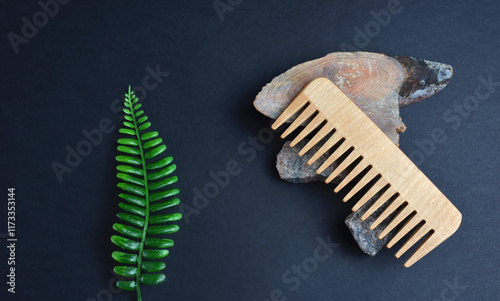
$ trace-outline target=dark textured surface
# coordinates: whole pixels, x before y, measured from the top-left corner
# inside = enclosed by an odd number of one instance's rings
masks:
[[[121,117],[109,107],[129,86],[141,85],[148,65],[170,73],[155,89],[149,90],[143,104],[155,129],[160,132],[177,164],[182,202],[194,208],[193,199],[204,205],[193,189],[203,190],[215,174],[227,168],[228,161],[235,160],[242,169],[196,214],[190,215],[173,238],[176,244],[166,261],[167,283],[144,289],[144,300],[196,301],[203,300],[270,300],[273,293],[294,301],[355,300],[496,300],[500,294],[499,186],[500,154],[500,85],[478,91],[485,95],[474,110],[465,111],[464,99],[475,94],[482,77],[500,83],[500,21],[497,1],[402,1],[403,11],[391,15],[391,21],[363,44],[355,42],[356,31],[375,21],[373,14],[387,9],[387,1],[243,1],[220,20],[211,1],[70,1],[15,54],[6,36],[10,32],[21,33],[23,15],[30,19],[40,9],[36,1],[3,1],[1,5],[0,81],[3,87],[0,108],[1,165],[0,182],[0,233],[5,232],[7,187],[17,187],[17,295],[6,294],[7,249],[4,238],[0,244],[0,300],[135,300],[133,295],[109,290],[112,245],[109,239],[118,208],[115,169],[116,130],[104,136],[60,184],[51,167],[53,161],[65,162],[66,146],[74,148],[86,137],[81,130],[94,130],[105,117],[117,125]],[[428,100],[401,109],[401,116],[408,128],[399,145],[464,214],[463,222],[458,232],[410,269],[403,268],[403,259],[394,259],[395,250],[383,250],[373,258],[360,251],[343,221],[351,210],[329,186],[321,183],[298,185],[280,180],[275,168],[276,155],[284,142],[276,136],[268,137],[269,119],[256,111],[251,103],[264,84],[296,64],[342,49],[342,42],[366,51],[406,55],[451,64],[455,74],[446,88]],[[441,129],[447,138],[430,143],[434,129]],[[328,245],[328,236],[335,245]]]
[[[333,172],[337,165],[335,162],[330,166],[324,170],[321,174],[317,174],[316,172],[322,164],[324,160],[316,160],[312,165],[306,164],[311,158],[321,147],[321,143],[311,148],[311,150],[302,156],[299,156],[299,151],[306,145],[309,140],[303,140],[293,147],[290,147],[290,141],[285,142],[276,159],[276,168],[279,174],[280,178],[286,181],[294,183],[307,183],[317,181],[323,181]],[[339,179],[344,177],[343,172],[339,176],[332,180],[332,183],[339,183]],[[327,157],[331,155],[332,151],[327,151],[324,156]]]
[[[434,62],[430,62],[424,59],[397,55],[389,55],[399,61],[405,70],[405,80],[402,85],[399,92],[399,105],[402,107],[416,102],[420,100],[424,97],[428,97],[441,90],[450,82],[453,69],[451,66]]]

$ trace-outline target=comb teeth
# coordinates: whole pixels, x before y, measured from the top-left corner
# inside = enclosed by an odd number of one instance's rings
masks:
[[[333,191],[338,192],[357,177],[361,178],[342,200],[347,201],[370,183],[374,183],[361,197],[353,207],[353,211],[357,211],[371,198],[378,194],[378,199],[370,206],[362,217],[363,221],[388,201],[393,200],[369,227],[373,230],[398,209],[398,212],[381,233],[380,238],[384,237],[405,220],[406,222],[386,246],[390,248],[413,229],[417,228],[396,254],[398,258],[420,240],[425,237],[421,245],[406,262],[404,266],[409,267],[428,253],[454,233],[461,223],[461,214],[441,192],[363,112],[336,86],[327,78],[317,78],[305,87],[276,120],[271,128],[276,129],[295,116],[295,118],[282,135],[283,139],[302,125],[306,126],[291,143],[292,148],[319,127],[318,131],[313,137],[300,151],[298,155],[302,156],[318,143],[323,143],[307,164],[312,164],[337,144],[336,149],[326,159],[316,172],[320,173],[344,156],[343,160],[326,179],[327,184],[346,169],[347,175]],[[352,170],[347,169],[353,164]]]
[[[379,197],[369,208],[360,219],[363,221],[370,216],[384,204],[388,201],[395,196],[397,197],[397,193],[390,185],[389,188],[381,195]]]
[[[294,147],[297,143],[301,141],[314,130],[324,121],[324,116],[323,118],[322,114],[317,114],[313,120],[309,123],[307,125],[300,133],[290,144],[291,147]]]
[[[369,229],[374,229],[383,221],[397,209],[402,205],[403,205],[407,206],[407,202],[406,204],[398,195],[391,203],[378,217],[372,224]]]
[[[381,178],[376,181],[374,185],[369,188],[369,189],[353,207],[351,210],[356,211],[362,207],[367,201],[373,197],[387,186],[388,184],[386,181]]]
[[[335,187],[334,192],[338,192],[348,184],[356,177],[362,173],[367,167],[371,169],[371,166],[366,166],[365,162],[363,160],[357,164],[345,177],[339,184]]]
[[[272,125],[272,129],[275,130],[279,127],[294,115],[298,112],[307,104],[308,100],[308,98],[303,95],[299,95],[285,110],[276,120]]]
[[[397,214],[379,235],[379,239],[383,238],[397,226],[404,220],[409,216],[415,213],[415,212],[411,207],[407,206],[406,206],[401,210],[397,213]],[[413,227],[409,227],[408,231],[402,231],[402,229],[398,232],[387,245],[388,248],[392,247],[392,245],[396,243],[402,237]],[[412,220],[418,223],[417,219],[412,216]]]
[[[319,168],[317,171],[318,174],[322,172],[334,162],[337,160],[349,150],[351,149],[351,146],[347,143],[346,143],[344,139],[338,147],[325,161]],[[349,154],[346,159],[346,161],[349,156]],[[338,169],[339,168],[335,169],[338,170]]]
[[[379,174],[374,168],[370,168],[367,173],[364,175],[362,177],[356,184],[347,194],[343,199],[344,202],[347,202],[349,200],[356,194],[364,187],[370,183],[373,179],[379,175]]]
[[[280,137],[285,138],[302,124],[310,118],[316,111],[316,110],[313,105],[308,105],[305,109],[293,122],[285,131]]]
[[[307,152],[330,133],[333,129],[333,125],[327,122],[309,142],[299,151],[299,155],[301,156],[305,154]],[[297,143],[299,142],[298,140]]]
[[[341,138],[337,130],[336,132],[332,133],[330,137],[327,140],[313,156],[309,159],[308,164],[310,165],[312,164],[323,155],[331,148],[339,142]]]
[[[423,224],[422,224],[413,232],[409,238],[405,243],[398,251],[395,256],[398,258],[402,255],[416,243],[432,230],[425,223]]]
[[[436,234],[432,229],[429,235],[421,244],[409,259],[405,262],[405,267],[409,267],[426,255],[435,248],[443,241],[442,238],[437,235]]]

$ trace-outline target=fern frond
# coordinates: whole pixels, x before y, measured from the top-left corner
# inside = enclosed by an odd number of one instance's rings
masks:
[[[157,260],[166,257],[169,253],[168,248],[174,245],[173,240],[154,236],[174,233],[179,230],[179,226],[171,223],[180,220],[183,216],[179,213],[159,213],[164,210],[178,205],[181,200],[172,197],[180,193],[178,188],[170,188],[178,181],[178,177],[172,175],[176,168],[172,156],[161,158],[166,149],[162,139],[156,131],[147,131],[151,125],[134,93],[130,88],[126,94],[124,104],[125,121],[118,131],[126,137],[118,139],[118,150],[121,154],[116,156],[118,172],[117,176],[122,182],[116,184],[124,191],[118,196],[126,202],[119,203],[119,207],[124,211],[116,215],[124,223],[115,223],[112,228],[120,234],[111,236],[111,241],[125,251],[114,251],[111,257],[121,264],[113,269],[117,274],[128,278],[115,283],[120,289],[136,291],[138,301],[142,301],[141,292],[141,284],[151,285],[163,282],[166,278],[164,274],[159,272],[165,269],[165,263]]]

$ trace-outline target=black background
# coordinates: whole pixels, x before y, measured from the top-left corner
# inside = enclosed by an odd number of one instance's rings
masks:
[[[117,127],[122,114],[113,112],[110,105],[122,96],[129,85],[140,86],[149,66],[170,74],[154,89],[148,92],[142,103],[147,115],[166,142],[177,164],[182,203],[193,207],[194,188],[201,189],[212,180],[208,173],[222,171],[230,160],[237,161],[242,171],[203,209],[180,222],[181,230],[172,236],[177,244],[166,259],[167,283],[142,289],[144,300],[269,300],[272,290],[280,290],[287,300],[446,300],[500,300],[498,215],[500,148],[500,86],[459,124],[442,119],[444,114],[475,93],[479,76],[500,83],[499,1],[401,1],[402,12],[392,15],[390,23],[364,45],[355,42],[355,26],[363,30],[374,18],[371,13],[387,9],[387,1],[237,1],[220,19],[212,1],[73,1],[59,7],[59,12],[15,53],[7,37],[10,31],[20,36],[24,17],[30,20],[42,8],[34,1],[1,1],[1,154],[0,233],[6,233],[7,187],[15,187],[17,202],[16,295],[6,293],[7,253],[5,238],[0,244],[1,294],[15,300],[135,300],[134,293],[111,291],[107,284],[113,279],[111,253],[115,248],[109,240],[118,205],[115,170],[117,130],[107,134],[60,183],[51,165],[55,161],[65,164],[67,146],[74,148],[86,138],[81,131],[95,129],[106,117]],[[441,127],[448,137],[419,166],[464,215],[459,231],[410,269],[403,268],[404,259],[394,259],[395,250],[384,250],[372,258],[360,252],[343,222],[351,208],[332,193],[332,187],[319,183],[298,185],[279,180],[274,160],[283,142],[276,137],[253,157],[237,151],[239,146],[268,126],[270,121],[253,108],[252,101],[263,85],[294,65],[340,50],[343,42],[365,51],[405,55],[451,64],[455,73],[447,88],[431,98],[402,109],[401,116],[408,129],[401,137],[400,146],[407,155],[418,149],[416,142],[430,138],[433,130]],[[312,256],[320,238],[328,238],[340,245],[296,287],[282,281],[282,274]],[[448,285],[455,282],[460,286],[452,290]]]

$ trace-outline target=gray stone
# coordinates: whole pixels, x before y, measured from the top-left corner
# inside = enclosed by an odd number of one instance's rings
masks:
[[[387,218],[377,227],[373,230],[369,229],[371,225],[389,204],[387,203],[382,206],[364,221],[360,219],[370,206],[378,199],[379,195],[377,195],[372,198],[361,208],[357,211],[352,213],[345,219],[345,223],[351,232],[356,242],[362,251],[371,256],[376,255],[387,243],[395,234],[393,230],[382,239],[378,238],[379,234],[383,231],[395,215],[396,213],[392,214]]]
[[[294,147],[290,147],[290,141],[286,142],[277,157],[277,162],[276,167],[280,175],[281,179],[294,183],[306,183],[316,181],[324,181],[327,177],[328,174],[332,173],[336,165],[333,164],[320,174],[316,174],[316,170],[321,166],[321,160],[318,160],[311,165],[306,164],[308,161],[316,151],[320,148],[319,144],[311,149],[312,150],[302,156],[302,157],[297,154],[303,146],[307,143],[307,140],[303,140]],[[331,155],[331,151],[326,153]]]

